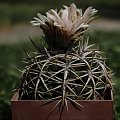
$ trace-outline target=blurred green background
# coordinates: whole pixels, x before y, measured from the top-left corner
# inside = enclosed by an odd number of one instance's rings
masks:
[[[115,83],[114,88],[115,89],[114,96],[114,112],[115,120],[120,120],[120,73],[120,19],[120,0],[20,0],[22,1],[14,0],[0,0],[0,120],[12,120],[11,115],[11,105],[10,101],[14,93],[14,89],[17,89],[17,87],[19,83],[19,79],[20,73],[16,68],[21,69],[23,69],[24,66],[22,62],[21,62],[24,56],[25,57],[23,50],[24,49],[29,52],[34,50],[29,40],[29,36],[36,41],[41,39],[40,38],[41,34],[41,30],[30,25],[29,21],[33,19],[33,16],[36,16],[36,13],[39,12],[43,14],[51,8],[55,8],[59,9],[61,8],[63,4],[68,5],[73,2],[77,5],[78,8],[83,8],[84,11],[88,6],[92,6],[97,9],[98,9],[98,18],[93,22],[92,22],[90,30],[90,43],[96,43],[97,47],[99,45],[101,50],[107,53],[107,57],[109,58],[108,63],[109,67],[114,71],[114,77],[113,82]]]

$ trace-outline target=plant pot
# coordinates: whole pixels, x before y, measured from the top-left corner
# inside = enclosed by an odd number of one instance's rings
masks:
[[[39,100],[18,100],[18,94],[16,93],[12,99],[11,101],[12,105],[12,120],[46,120],[47,117],[49,118],[47,120],[59,120],[60,114],[59,110],[56,109],[49,117],[48,116],[51,111],[55,105],[56,103],[56,101],[49,104],[43,106],[43,104],[47,101]],[[80,110],[75,109],[71,104],[72,103],[68,103],[68,106],[69,108],[67,112],[66,108],[63,112],[62,116],[62,120],[113,120],[113,100],[79,100],[81,101],[76,101],[84,107],[80,107]]]

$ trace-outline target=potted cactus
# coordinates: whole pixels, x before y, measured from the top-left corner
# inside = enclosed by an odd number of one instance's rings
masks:
[[[97,11],[91,7],[87,8],[83,15],[81,9],[76,8],[75,4],[71,4],[70,7],[64,6],[64,9],[62,9],[58,12],[52,9],[46,13],[46,16],[42,15],[39,12],[37,19],[35,16],[34,21],[31,21],[32,25],[40,27],[43,31],[44,35],[44,40],[46,41],[47,45],[42,44],[42,49],[31,40],[37,50],[37,53],[31,56],[27,52],[28,59],[25,60],[26,66],[22,72],[20,85],[18,91],[15,95],[12,100],[12,110],[13,120],[47,120],[57,120],[61,119],[66,120],[112,120],[113,114],[113,106],[112,79],[112,74],[111,70],[107,67],[106,63],[106,59],[104,53],[94,47],[88,44],[89,36],[87,33],[90,21],[94,19],[94,16]]]

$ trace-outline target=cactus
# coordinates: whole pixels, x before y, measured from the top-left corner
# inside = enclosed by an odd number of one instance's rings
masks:
[[[89,26],[90,21],[94,18],[94,14],[98,11],[90,7],[82,14],[82,9],[77,9],[75,5],[71,3],[70,7],[64,6],[64,8],[59,11],[51,9],[50,11],[45,14],[48,16],[44,16],[38,13],[38,18],[34,18],[35,20],[30,22],[34,25],[38,26],[42,29],[45,36],[45,39],[48,45],[47,49],[43,44],[43,51],[39,52],[33,56],[28,55],[28,59],[26,59],[26,66],[22,73],[21,78],[21,83],[19,89],[19,100],[58,100],[58,101],[55,107],[57,107],[59,104],[61,108],[65,107],[68,108],[67,102],[70,101],[72,104],[81,106],[76,100],[112,100],[112,71],[107,67],[106,62],[107,58],[106,58],[104,53],[97,48],[93,47],[95,45],[89,45],[88,40],[89,42],[89,36],[85,34]]]

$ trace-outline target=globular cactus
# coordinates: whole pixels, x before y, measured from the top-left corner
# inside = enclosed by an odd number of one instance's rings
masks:
[[[21,83],[19,89],[19,99],[26,100],[26,99],[33,100],[58,100],[57,107],[58,103],[59,105],[68,107],[67,102],[69,101],[74,104],[82,106],[75,100],[112,100],[112,74],[111,70],[107,67],[106,63],[106,59],[104,53],[99,50],[94,48],[93,45],[88,45],[88,37],[86,37],[86,31],[89,25],[89,23],[94,17],[93,15],[98,11],[89,7],[83,15],[81,9],[77,9],[75,5],[71,3],[70,7],[65,6],[65,9],[61,9],[58,13],[56,10],[51,10],[45,14],[48,16],[44,16],[39,13],[38,16],[40,18],[33,18],[36,20],[31,22],[33,25],[40,26],[44,33],[46,41],[48,45],[47,49],[44,45],[43,48],[44,48],[42,52],[38,52],[35,56],[27,56],[29,57],[26,62],[26,66],[22,73],[21,78]]]
[[[20,99],[39,99],[60,100],[58,99],[65,100],[93,100],[91,99],[102,100],[107,99],[107,100],[111,99],[112,90],[111,75],[111,70],[105,65],[106,58],[102,57],[104,56],[102,52],[97,49],[92,49],[91,46],[93,45],[88,45],[87,41],[86,40],[83,44],[81,43],[78,45],[74,47],[69,51],[64,54],[65,53],[50,52],[45,49],[46,53],[42,54],[38,54],[37,56],[29,58],[28,64],[23,71],[22,77],[21,78],[22,80],[20,90]],[[107,93],[109,90],[109,94]]]

